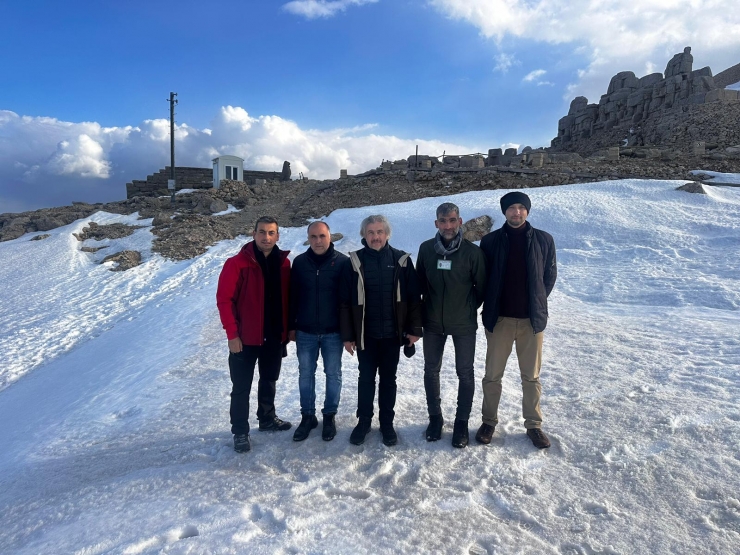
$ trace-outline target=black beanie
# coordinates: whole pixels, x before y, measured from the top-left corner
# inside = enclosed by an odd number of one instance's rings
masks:
[[[500,203],[502,211],[505,214],[507,210],[511,205],[519,203],[523,205],[527,210],[529,214],[531,207],[531,203],[530,199],[527,195],[523,193],[518,191],[508,193],[501,198]]]

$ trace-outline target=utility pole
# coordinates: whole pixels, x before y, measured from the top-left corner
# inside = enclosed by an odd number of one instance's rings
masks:
[[[170,125],[171,147],[171,155],[170,178],[168,181],[168,187],[171,191],[171,205],[174,206],[175,202],[175,128],[174,118],[175,114],[174,110],[175,106],[178,102],[175,98],[178,93],[170,92],[169,102],[170,104]]]

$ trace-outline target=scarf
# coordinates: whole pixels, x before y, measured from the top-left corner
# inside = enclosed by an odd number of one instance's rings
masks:
[[[460,228],[455,238],[451,242],[450,240],[449,246],[445,247],[441,235],[438,231],[435,238],[434,248],[436,253],[443,256],[448,256],[452,254],[457,251],[460,247],[462,243],[462,229]]]

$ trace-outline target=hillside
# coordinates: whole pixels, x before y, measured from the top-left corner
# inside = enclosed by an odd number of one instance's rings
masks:
[[[740,282],[736,269],[740,248],[740,189],[708,186],[706,196],[674,190],[684,181],[631,180],[532,188],[531,224],[553,233],[558,249],[559,275],[551,300],[542,372],[544,425],[554,444],[550,450],[536,451],[525,435],[520,416],[520,387],[513,357],[505,375],[502,418],[491,446],[450,447],[451,417],[440,442],[429,444],[422,437],[427,422],[421,355],[401,361],[396,420],[400,444],[385,448],[375,426],[364,447],[347,442],[355,418],[357,359],[344,354],[344,380],[336,440],[323,443],[317,433],[298,445],[287,434],[253,434],[253,451],[243,456],[233,452],[228,425],[228,380],[225,340],[215,307],[215,286],[221,266],[247,239],[243,236],[221,241],[192,259],[177,262],[155,254],[152,219],[98,212],[53,230],[45,240],[31,242],[28,235],[1,243],[0,349],[3,353],[0,399],[0,543],[3,553],[428,553],[734,553],[740,537],[740,500],[733,486],[740,476],[740,378]],[[333,231],[344,234],[338,250],[359,248],[359,220],[371,213],[386,213],[394,227],[391,244],[416,254],[420,242],[434,235],[434,210],[442,198],[423,198],[407,202],[336,210],[326,216]],[[490,213],[496,227],[503,222],[497,189],[444,195],[459,205],[464,219]],[[279,416],[297,422],[299,410],[295,349],[291,344],[278,385],[277,406]],[[85,253],[79,248],[105,246],[142,252],[142,264],[123,273],[99,264],[104,252]],[[91,222],[143,226],[124,238],[79,241],[73,237]],[[453,415],[457,383],[449,344],[441,374],[444,416]],[[306,227],[282,228],[280,247],[302,253]],[[476,382],[482,377],[486,338],[478,331]],[[474,404],[476,419],[482,398],[478,384]]]

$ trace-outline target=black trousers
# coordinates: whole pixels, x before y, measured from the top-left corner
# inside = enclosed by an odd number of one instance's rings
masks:
[[[231,430],[232,434],[249,434],[249,405],[251,388],[254,376],[255,364],[258,365],[259,375],[257,401],[258,399],[257,417],[260,421],[273,419],[275,415],[274,401],[276,389],[276,382],[279,377],[282,362],[283,346],[279,341],[266,342],[261,346],[243,346],[242,353],[229,353],[229,366],[232,385],[230,409]]]
[[[457,375],[459,379],[458,390],[456,419],[468,421],[471,411],[475,388],[474,377],[474,365],[476,341],[476,333],[468,335],[452,335],[455,351],[455,363]],[[445,344],[448,336],[430,332],[424,330],[423,347],[425,364],[424,371],[424,382],[428,408],[428,414],[432,416],[441,414],[440,373]]]
[[[400,349],[399,340],[395,338],[381,339],[365,338],[365,349],[357,350],[359,375],[358,382],[358,400],[357,417],[373,418],[373,413],[375,390],[375,379],[377,373],[379,380],[378,394],[379,416],[380,425],[393,423],[397,388],[396,381],[396,372],[399,359]]]

